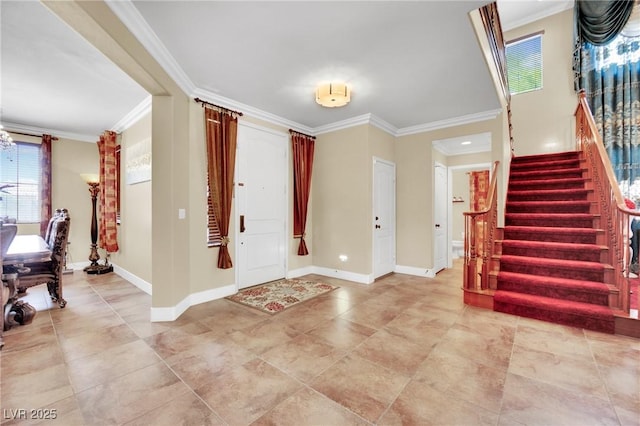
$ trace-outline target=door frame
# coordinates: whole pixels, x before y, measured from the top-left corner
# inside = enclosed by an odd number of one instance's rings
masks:
[[[440,167],[444,168],[445,172],[445,177],[447,180],[447,187],[443,191],[444,203],[446,210],[443,218],[447,221],[445,231],[445,260],[443,269],[449,267],[451,241],[450,238],[450,222],[451,208],[449,201],[451,198],[449,194],[449,188],[450,182],[448,170],[448,166],[438,161],[434,161],[433,165],[434,191],[432,200],[433,212],[433,218],[431,226],[433,238],[433,247],[432,245],[433,255],[432,259],[433,263],[433,273],[436,274],[439,272],[435,263],[437,247],[437,239],[435,235],[436,229],[435,225],[436,223],[436,210],[438,207],[436,201],[436,191],[438,191],[438,186],[435,178],[437,168]]]
[[[283,169],[285,186],[284,207],[284,264],[285,278],[288,272],[288,263],[290,240],[288,232],[291,212],[290,211],[290,171],[291,173],[289,134],[256,124],[238,120],[238,128],[243,126],[284,138],[285,163],[287,167]],[[236,293],[240,288],[240,279],[239,281],[240,269],[238,266],[240,253],[240,244],[238,244],[240,237],[240,226],[238,218],[238,205],[237,201],[238,175],[240,156],[239,144],[239,137],[236,147],[236,155],[234,177],[234,186],[232,214],[233,214],[235,228],[234,235],[235,240],[234,245],[235,258],[234,269],[234,277]],[[238,137],[241,132],[238,131]]]
[[[453,187],[452,189],[453,173],[454,170],[470,170],[468,171],[483,169],[481,170],[487,169],[491,172],[491,163],[475,163],[473,164],[467,164],[447,167],[448,171],[448,181],[447,200],[452,200],[453,196]],[[447,263],[449,268],[452,268],[453,264],[452,248],[453,234],[452,226],[453,220],[452,213],[453,209],[449,209],[448,216],[447,242],[448,250],[448,256]],[[468,193],[463,196],[467,197]]]
[[[372,280],[384,275],[376,276],[375,271],[376,240],[374,231],[375,223],[375,198],[376,189],[375,185],[376,181],[375,176],[375,166],[378,162],[386,165],[392,167],[393,171],[393,209],[394,213],[392,230],[393,236],[393,252],[394,266],[392,272],[396,269],[397,263],[397,188],[396,184],[397,178],[397,172],[396,163],[374,156],[372,160],[372,197],[371,210],[372,214],[371,218],[372,240],[371,252],[372,266],[371,274]]]

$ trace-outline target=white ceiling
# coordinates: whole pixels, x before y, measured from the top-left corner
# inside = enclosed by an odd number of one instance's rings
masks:
[[[301,130],[318,134],[340,124],[369,118],[397,135],[463,121],[471,121],[496,113],[499,103],[467,14],[487,1],[358,1],[354,2],[302,1],[275,2],[189,1],[124,1],[108,3],[187,94],[255,115],[262,115]],[[121,130],[129,118],[149,106],[148,93],[39,2],[0,0],[1,36],[0,120],[7,129],[51,134],[94,142],[105,129]],[[572,7],[572,1],[529,1],[507,0],[499,2],[502,25],[506,29]],[[326,109],[314,102],[314,85],[332,79],[344,80],[352,86],[352,102],[344,108]]]

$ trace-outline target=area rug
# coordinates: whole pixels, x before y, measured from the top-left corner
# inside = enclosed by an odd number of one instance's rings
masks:
[[[283,279],[244,289],[226,299],[272,314],[280,312],[292,306],[320,295],[334,290],[340,287],[325,283],[299,279]]]

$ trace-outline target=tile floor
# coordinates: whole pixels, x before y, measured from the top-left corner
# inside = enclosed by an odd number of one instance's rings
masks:
[[[80,425],[124,424],[131,425],[419,425],[640,425],[640,340],[570,328],[469,307],[462,304],[460,264],[430,280],[395,273],[368,286],[317,276],[310,277],[340,285],[339,289],[272,316],[222,299],[192,307],[173,323],[149,323],[150,297],[117,275],[87,276],[80,271],[65,276],[66,309],[50,304],[44,286],[30,289],[27,299],[40,310],[32,324],[5,332],[5,347],[0,353],[2,425],[37,423],[32,417],[55,416],[56,420],[41,420],[45,424]]]

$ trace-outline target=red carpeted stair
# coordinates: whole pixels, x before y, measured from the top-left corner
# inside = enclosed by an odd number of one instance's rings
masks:
[[[592,212],[589,183],[584,176],[578,151],[552,154],[518,157],[512,159],[505,215],[504,239],[496,242],[500,268],[496,278],[497,289],[494,295],[494,310],[507,313],[614,334],[615,325],[614,316],[608,305],[613,268],[604,262],[608,248],[598,243],[600,217]]]

